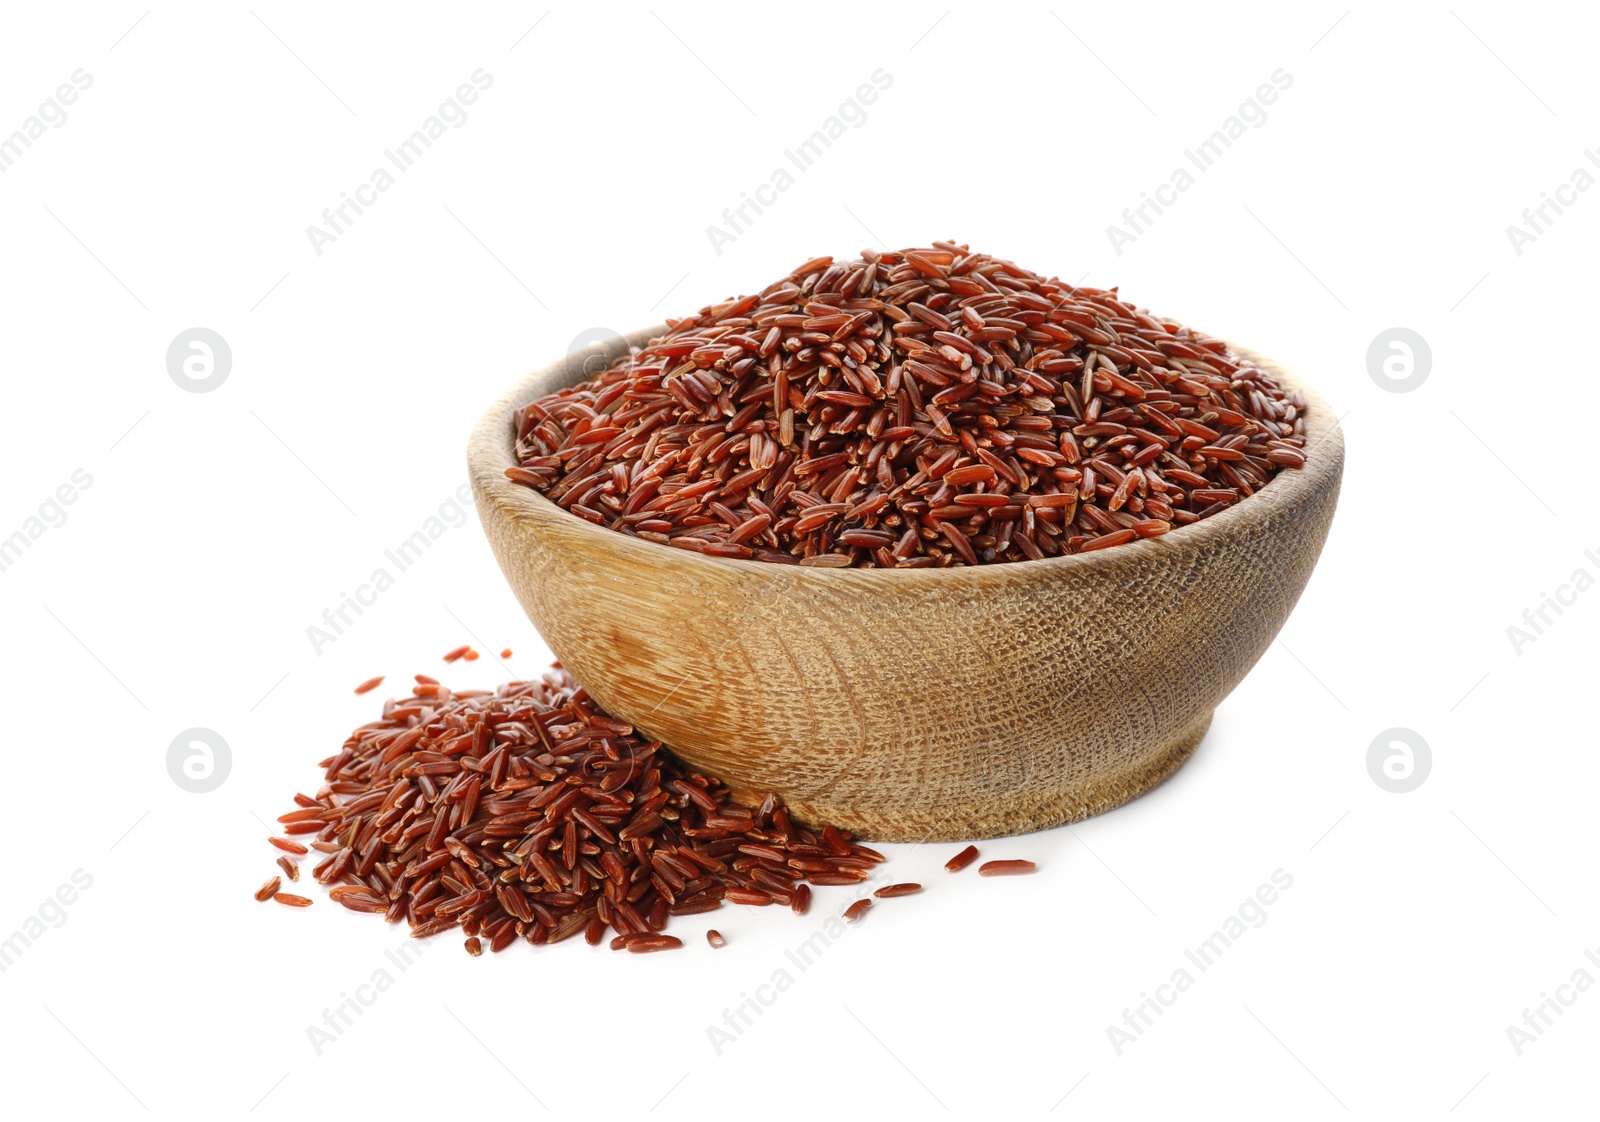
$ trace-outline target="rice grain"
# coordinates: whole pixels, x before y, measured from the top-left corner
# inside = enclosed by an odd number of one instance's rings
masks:
[[[505,474],[586,520],[616,531],[704,555],[821,567],[938,567],[1024,561],[1124,546],[1215,515],[1305,461],[1304,397],[1217,340],[1124,302],[1117,291],[1069,285],[951,241],[928,247],[863,255],[853,260],[813,259],[759,292],[704,308],[618,360],[593,379],[526,404],[515,414],[516,465]]]

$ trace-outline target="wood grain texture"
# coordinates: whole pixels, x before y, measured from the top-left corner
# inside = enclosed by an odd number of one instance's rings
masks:
[[[512,413],[529,400],[579,381],[625,350],[663,332],[659,325],[564,359],[530,376],[490,409],[471,437],[469,465],[481,522],[519,603],[556,654],[599,703],[752,800],[775,791],[802,820],[833,822],[869,839],[900,841],[973,839],[1026,832],[1081,819],[1119,806],[1163,781],[1196,749],[1216,707],[1267,649],[1302,593],[1325,540],[1337,501],[1344,459],[1342,433],[1328,405],[1303,383],[1262,356],[1236,349],[1306,395],[1307,464],[1279,474],[1257,494],[1218,515],[1162,536],[1088,554],[945,570],[817,569],[709,557],[639,540],[590,524],[502,475],[514,463]],[[1284,698],[1285,721],[1299,705]]]

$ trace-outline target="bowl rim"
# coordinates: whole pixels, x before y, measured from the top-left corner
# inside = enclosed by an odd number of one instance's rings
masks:
[[[1327,486],[1337,487],[1343,475],[1344,447],[1342,426],[1327,400],[1302,378],[1275,360],[1224,338],[1230,351],[1263,369],[1287,387],[1299,390],[1305,398],[1306,464],[1278,471],[1259,491],[1211,517],[1171,530],[1166,534],[1092,552],[987,564],[898,569],[790,565],[744,559],[713,557],[624,534],[593,523],[553,503],[540,492],[506,477],[503,470],[517,465],[511,415],[534,397],[534,385],[560,373],[578,382],[588,359],[601,355],[608,361],[667,332],[669,326],[661,324],[620,335],[546,364],[524,376],[483,414],[473,429],[468,451],[469,475],[480,506],[487,500],[503,518],[540,525],[551,525],[590,540],[596,546],[654,566],[681,563],[724,575],[801,582],[889,583],[908,591],[918,586],[966,581],[1019,580],[1064,576],[1151,560],[1172,549],[1197,550],[1248,530],[1272,509],[1297,508]]]

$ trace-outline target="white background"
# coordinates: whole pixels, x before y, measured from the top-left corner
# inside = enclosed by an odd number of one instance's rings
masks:
[[[1506,631],[1581,568],[1600,575],[1592,466],[1593,294],[1600,191],[1590,190],[1518,255],[1506,232],[1600,147],[1592,79],[1593,13],[1538,5],[1058,6],[860,4],[474,7],[468,12],[264,4],[8,6],[0,33],[0,135],[10,134],[81,67],[94,82],[0,177],[4,389],[0,538],[18,530],[80,468],[93,481],[0,577],[6,689],[3,938],[43,910],[55,921],[0,973],[0,1109],[9,1116],[302,1117],[327,1114],[701,1117],[721,1113],[1103,1117],[1198,1109],[1238,1117],[1480,1117],[1592,1111],[1600,994],[1586,990],[1519,1056],[1506,1031],[1600,952],[1595,872],[1593,678],[1599,592],[1587,591],[1519,652]],[[1119,286],[1135,302],[1273,355],[1315,383],[1343,414],[1350,453],[1343,498],[1321,565],[1279,641],[1229,699],[1192,763],[1147,798],[1076,827],[983,844],[985,857],[1033,857],[1037,876],[997,881],[942,872],[953,846],[888,847],[896,877],[926,882],[923,896],[884,904],[802,973],[785,957],[851,898],[823,889],[809,918],[743,908],[673,922],[685,951],[639,958],[572,943],[472,960],[447,936],[402,974],[384,959],[402,932],[327,904],[296,912],[250,898],[274,866],[265,828],[382,698],[349,693],[372,673],[398,685],[462,641],[517,654],[448,671],[459,687],[537,673],[547,660],[470,515],[320,653],[306,633],[456,491],[471,422],[516,379],[593,327],[627,331],[763,285],[809,256],[954,238],[1075,282]],[[318,256],[305,232],[480,67],[494,83],[393,188]],[[893,80],[865,116],[720,255],[706,233],[880,67]],[[1106,232],[1281,67],[1293,84],[1144,234],[1116,253]],[[227,338],[233,367],[220,389],[195,395],[168,377],[168,343],[197,325]],[[220,788],[197,796],[168,778],[168,744],[192,726],[224,736],[233,766]],[[1396,325],[1421,333],[1433,353],[1426,383],[1397,395],[1368,374],[1368,345]],[[1431,746],[1431,772],[1410,794],[1389,793],[1368,774],[1368,745],[1397,726]],[[1280,868],[1294,885],[1204,974],[1183,958]],[[396,979],[321,1056],[306,1029],[385,966]],[[1186,964],[1195,981],[1120,1055],[1107,1029]],[[777,998],[720,1054],[706,1032],[749,995]],[[93,884],[59,913],[44,902],[80,868]],[[711,953],[699,933],[714,922],[731,944]],[[784,968],[792,987],[758,991]]]

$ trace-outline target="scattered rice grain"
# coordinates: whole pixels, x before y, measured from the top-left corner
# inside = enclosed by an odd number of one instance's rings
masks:
[[[979,867],[979,875],[984,876],[995,876],[1028,874],[1034,872],[1037,867],[1035,863],[1029,860],[1014,859],[990,861],[985,863]]]
[[[969,845],[954,856],[944,865],[949,872],[957,872],[969,866],[980,855],[976,845]]]
[[[906,882],[885,886],[876,890],[874,896],[880,898],[890,898],[906,896],[922,892],[922,884],[911,882]]]

